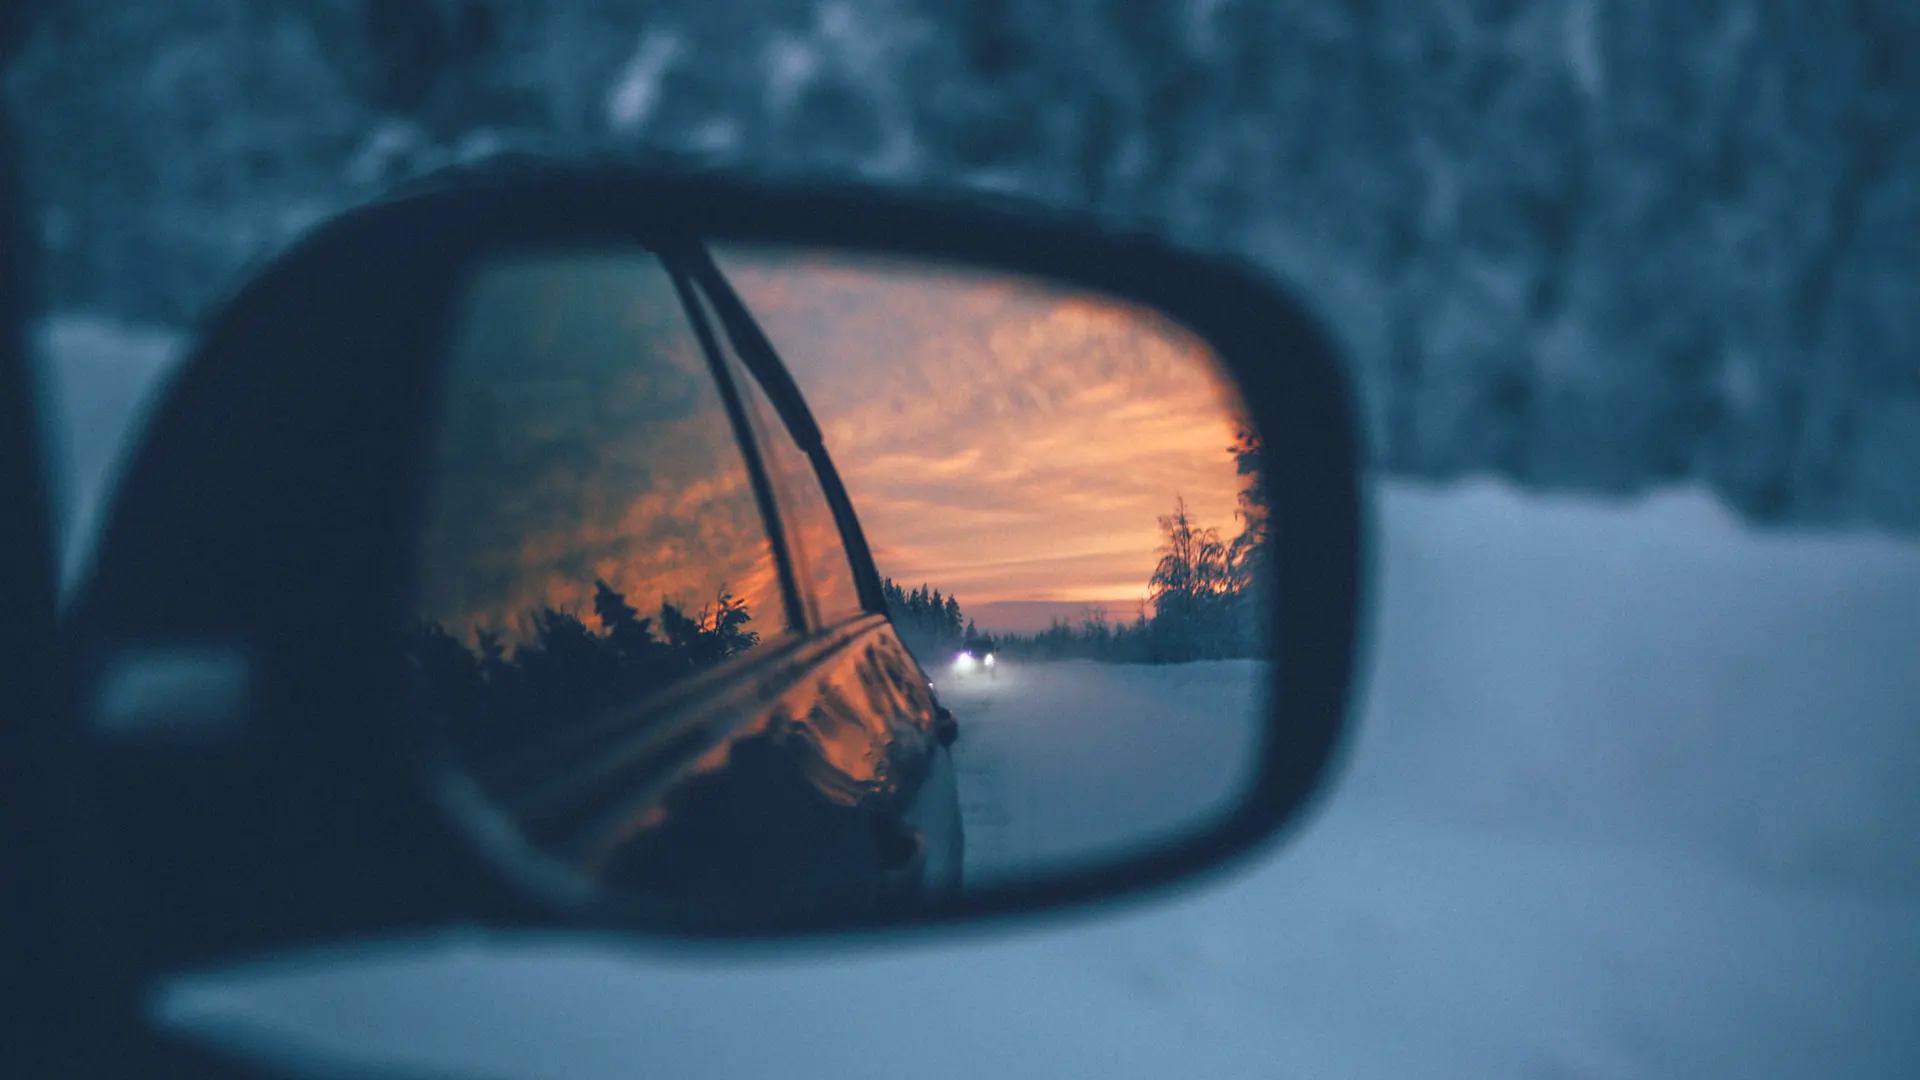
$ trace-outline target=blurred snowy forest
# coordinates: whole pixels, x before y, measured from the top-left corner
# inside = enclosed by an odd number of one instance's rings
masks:
[[[1159,229],[1185,244],[1245,256],[1290,279],[1318,304],[1360,365],[1378,458],[1390,473],[1434,479],[1491,471],[1530,486],[1608,493],[1697,479],[1755,520],[1920,528],[1920,7],[1909,0],[1650,0],[1632,4],[1582,0],[661,0],[165,0],[52,0],[8,74],[50,252],[49,307],[159,326],[186,326],[254,263],[320,219],[434,165],[510,147],[621,147],[682,153],[774,171],[865,175],[892,183],[1008,190]]]

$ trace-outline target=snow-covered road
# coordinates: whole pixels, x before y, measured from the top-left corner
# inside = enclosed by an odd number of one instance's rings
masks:
[[[980,672],[939,672],[938,691],[961,725],[961,738],[953,748],[966,840],[966,880],[973,885],[1067,869],[1159,840],[1176,840],[1223,817],[1243,795],[1259,750],[1263,664],[1244,661],[1207,662],[1168,668],[1076,662],[1028,664],[1009,661],[990,678]]]

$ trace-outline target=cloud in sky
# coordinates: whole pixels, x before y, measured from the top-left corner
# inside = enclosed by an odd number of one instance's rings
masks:
[[[1237,429],[1238,403],[1204,342],[1151,310],[1047,283],[914,262],[731,248],[714,255],[800,383],[855,503],[883,573],[913,584],[924,580],[956,593],[969,605],[1009,601],[1091,602],[1128,611],[1145,592],[1161,540],[1156,519],[1181,495],[1200,521],[1232,535],[1239,480],[1228,448]]]
[[[1018,629],[1007,619],[1095,604],[1124,617],[1144,595],[1162,540],[1156,521],[1182,495],[1199,520],[1231,534],[1240,483],[1230,453],[1238,405],[1202,341],[1152,312],[1040,283],[931,266],[733,250],[715,253],[807,395],[885,573],[909,584],[925,581],[956,594],[990,626]],[[742,461],[701,349],[657,260],[639,249],[502,263],[476,280],[444,388],[432,497],[423,529],[421,612],[460,634],[484,626],[517,638],[528,614],[544,605],[590,617],[594,580],[606,579],[646,615],[666,597],[695,610],[723,585],[748,603],[763,634],[785,623],[773,566]]]

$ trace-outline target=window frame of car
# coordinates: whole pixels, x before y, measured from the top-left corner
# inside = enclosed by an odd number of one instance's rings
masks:
[[[792,438],[808,458],[837,524],[843,550],[850,564],[864,613],[885,615],[887,611],[881,580],[868,542],[839,473],[825,447],[823,435],[798,386],[770,340],[703,244],[692,244],[681,256],[686,270],[711,302],[741,363],[757,381]]]
[[[456,783],[441,794],[461,806],[463,817],[488,821],[498,817],[493,800],[541,802],[564,797],[551,778],[591,773],[585,759],[607,754],[608,739],[657,745],[663,752],[678,753],[688,734],[728,729],[730,717],[755,712],[759,691],[742,696],[734,686],[792,681],[795,671],[808,670],[874,629],[887,614],[866,609],[869,596],[880,596],[870,558],[864,568],[851,555],[866,550],[858,522],[798,387],[760,328],[698,242],[658,243],[637,240],[632,248],[657,258],[704,362],[751,483],[764,532],[780,582],[787,624],[756,647],[695,675],[594,713],[484,769],[484,780],[494,796],[481,796],[458,775],[441,774]],[[862,611],[828,620],[819,619],[803,594],[796,551],[811,559],[825,554],[807,550],[774,483],[762,436],[792,438],[805,455],[834,519],[841,551],[862,601]],[[753,379],[774,409],[777,431],[760,432],[738,379]],[[562,876],[537,870],[527,882],[552,896],[569,889]],[[449,762],[462,759],[461,747],[442,733],[431,737],[434,754]],[[539,245],[520,253],[565,255],[587,249]],[[536,853],[522,850],[515,860],[527,866]],[[464,276],[469,283],[485,264],[469,266]],[[457,286],[448,310],[458,307]],[[727,298],[714,299],[714,291],[726,290]],[[727,361],[730,346],[739,367]],[[728,336],[721,341],[714,323]]]
[[[635,236],[634,248],[654,256],[672,283],[681,316],[700,347],[708,376],[719,396],[746,469],[780,584],[786,630],[803,637],[817,636],[833,624],[812,612],[800,574],[800,559],[843,555],[859,598],[861,614],[887,614],[880,579],[857,515],[804,397],[773,345],[702,243],[696,239],[654,240]],[[728,356],[729,351],[772,406],[779,433],[791,438],[805,457],[833,518],[842,554],[802,550],[803,541],[776,489],[768,456]],[[469,268],[468,281],[478,267]]]
[[[784,557],[796,587],[798,600],[806,615],[806,634],[817,634],[848,619],[844,613],[824,618],[816,602],[814,574],[801,572],[816,568],[820,559],[832,559],[846,569],[859,601],[858,614],[885,614],[884,603],[876,612],[871,600],[880,593],[865,580],[873,571],[870,555],[862,562],[854,553],[867,551],[864,536],[831,460],[820,443],[818,429],[786,366],[702,246],[695,242],[674,253],[668,266],[690,283],[691,291],[681,297],[683,305],[700,326],[700,340],[718,370],[723,370],[730,380],[749,379],[773,414],[756,422],[757,409],[743,400],[741,417],[743,445],[759,458],[772,486],[771,500],[782,532]],[[805,508],[785,505],[789,496],[806,497],[773,480],[773,474],[782,470],[774,459],[775,449],[761,442],[785,437],[800,451],[832,519],[838,551],[813,550],[799,525]],[[709,319],[718,324],[720,334],[714,334]],[[803,433],[813,432],[810,444]],[[744,397],[748,391],[734,387]]]

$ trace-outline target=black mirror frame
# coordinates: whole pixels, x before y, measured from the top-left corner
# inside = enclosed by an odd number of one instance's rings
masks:
[[[240,647],[253,665],[256,723],[225,744],[184,746],[121,735],[97,741],[117,788],[125,849],[142,851],[131,872],[172,864],[184,879],[167,882],[141,919],[150,970],[340,936],[386,935],[464,919],[499,926],[617,930],[687,940],[857,933],[995,919],[1143,893],[1236,861],[1298,821],[1335,766],[1356,673],[1365,557],[1358,406],[1331,338],[1298,300],[1262,272],[1048,208],[966,193],[929,194],[602,162],[532,162],[457,169],[328,222],[267,266],[206,324],[197,347],[154,416],[106,523],[93,573],[65,625],[86,687],[129,648],[185,641]],[[399,681],[369,646],[404,614],[412,517],[440,320],[464,267],[492,249],[636,238],[819,248],[971,265],[1056,281],[1156,308],[1211,344],[1232,376],[1268,449],[1267,494],[1275,514],[1272,663],[1286,691],[1273,695],[1264,757],[1246,802],[1211,831],[1141,857],[873,925],[814,919],[733,934],[622,924],[616,904],[536,886],[449,814],[403,729]],[[357,789],[349,804],[317,772]],[[306,622],[274,621],[294,609]]]

